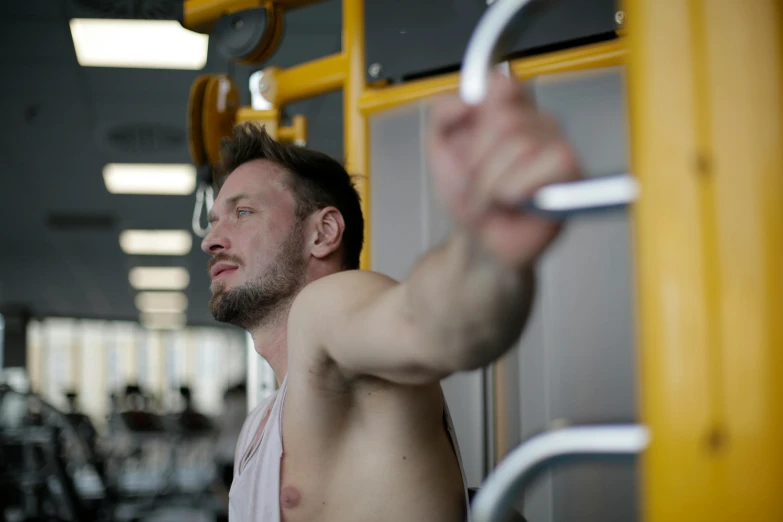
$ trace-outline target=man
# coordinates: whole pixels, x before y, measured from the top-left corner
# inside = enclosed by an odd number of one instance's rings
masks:
[[[210,254],[211,310],[217,320],[239,325],[251,332],[257,352],[271,364],[280,385],[277,395],[254,410],[246,421],[237,448],[235,473],[230,496],[230,521],[260,521],[408,521],[453,522],[466,520],[467,503],[463,476],[439,381],[451,373],[476,369],[495,360],[511,348],[520,335],[532,301],[535,261],[558,234],[558,225],[535,216],[523,215],[512,208],[542,186],[578,177],[576,157],[551,119],[541,116],[509,79],[494,77],[486,104],[472,108],[451,97],[434,107],[430,153],[436,186],[454,222],[454,232],[445,244],[424,256],[402,284],[370,271],[358,271],[363,224],[358,198],[347,173],[337,162],[321,154],[274,143],[257,126],[241,125],[223,145],[220,190],[210,215],[212,228],[201,247]]]

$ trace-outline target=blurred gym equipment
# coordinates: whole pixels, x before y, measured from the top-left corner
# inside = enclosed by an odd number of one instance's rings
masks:
[[[225,75],[204,75],[197,78],[192,86],[188,102],[188,141],[191,158],[197,169],[199,181],[196,193],[196,203],[192,220],[193,231],[202,238],[206,235],[208,227],[201,227],[201,213],[204,206],[209,213],[214,199],[211,166],[218,161],[220,140],[224,136],[230,135],[235,121],[236,112],[239,106],[239,92],[232,79]]]
[[[167,415],[159,415],[150,410],[152,399],[137,385],[128,385],[123,394],[112,397],[115,407],[108,420],[108,436],[100,440],[90,418],[76,409],[76,393],[66,392],[72,410],[65,414],[34,393],[0,382],[0,514],[8,520],[29,522],[43,520],[82,522],[87,521],[154,520],[164,512],[176,518],[184,513],[210,514],[207,521],[225,517],[225,507],[213,491],[213,486],[219,479],[215,454],[215,430],[210,419],[195,410],[187,386],[180,390],[185,406],[182,411]]]
[[[0,386],[0,486],[0,513],[10,520],[31,521],[35,520],[76,521],[92,520],[99,521],[113,521],[116,497],[99,468],[99,459],[71,423],[69,418],[34,393],[17,391],[3,382]]]
[[[207,75],[197,78],[191,88],[188,106],[188,133],[191,158],[199,173],[199,183],[192,220],[192,229],[197,236],[203,237],[208,233],[209,224],[202,225],[202,215],[210,212],[214,199],[212,167],[218,160],[220,139],[231,134],[233,125],[247,120],[263,125],[272,138],[305,146],[307,138],[306,118],[300,115],[293,116],[291,126],[282,126],[280,112],[264,101],[261,93],[275,88],[274,67],[265,74],[260,71],[250,78],[250,86],[253,102],[251,107],[240,108],[238,90],[232,79],[225,75]],[[250,0],[185,0],[183,8],[182,26],[192,30],[211,34],[217,41],[217,48],[226,59],[243,64],[263,63],[276,49],[283,35],[284,11],[316,2],[313,0],[254,1]]]
[[[201,226],[202,214],[210,212],[214,200],[212,168],[219,158],[219,147],[221,138],[230,135],[234,125],[241,122],[252,121],[264,127],[273,138],[283,141],[289,141],[304,147],[307,141],[307,126],[305,116],[293,115],[291,126],[284,126],[280,124],[281,113],[265,102],[261,93],[274,86],[272,69],[265,73],[261,71],[250,77],[251,93],[253,103],[251,107],[239,107],[239,92],[232,79],[225,75],[207,75],[199,77],[192,85],[188,103],[188,139],[191,158],[199,173],[199,185],[196,192],[196,202],[192,219],[192,230],[200,237],[204,237],[209,229],[209,224]]]
[[[90,418],[84,413],[80,409],[78,405],[78,394],[72,390],[65,393],[69,406],[69,410],[65,416],[82,439],[94,451],[96,447],[98,434]]]
[[[137,385],[128,385],[119,399],[117,411],[110,414],[107,449],[107,467],[114,486],[126,501],[122,513],[130,513],[137,517],[173,507],[188,508],[218,514],[222,509],[215,497],[209,494],[212,484],[216,479],[213,423],[192,408],[189,388],[183,387],[180,391],[186,405],[182,412],[160,415],[150,408],[151,398]]]

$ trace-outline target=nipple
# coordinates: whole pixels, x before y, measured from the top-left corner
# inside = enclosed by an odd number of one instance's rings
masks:
[[[285,508],[293,508],[297,506],[300,502],[301,496],[299,492],[295,487],[291,486],[286,486],[281,491],[281,506]]]

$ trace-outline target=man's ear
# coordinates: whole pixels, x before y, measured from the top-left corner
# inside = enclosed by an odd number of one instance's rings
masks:
[[[324,259],[340,248],[342,241],[345,225],[343,217],[339,210],[334,207],[327,207],[320,210],[313,215],[314,225],[314,233],[312,237],[311,252],[313,256],[320,259]]]

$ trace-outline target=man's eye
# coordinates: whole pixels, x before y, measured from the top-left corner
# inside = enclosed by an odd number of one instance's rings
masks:
[[[238,217],[242,217],[242,216],[250,213],[250,211],[245,209],[238,209],[237,211],[237,215]]]

